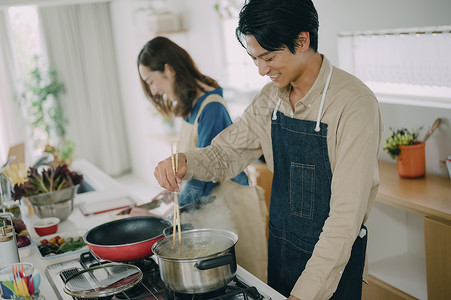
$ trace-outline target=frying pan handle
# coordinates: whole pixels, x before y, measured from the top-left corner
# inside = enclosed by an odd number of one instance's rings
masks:
[[[234,262],[234,258],[232,254],[230,253],[223,256],[213,258],[200,261],[198,261],[195,265],[196,268],[200,270],[205,270],[210,269],[229,264],[231,264]]]

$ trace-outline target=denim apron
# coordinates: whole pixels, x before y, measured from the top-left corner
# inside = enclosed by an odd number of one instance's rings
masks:
[[[277,111],[281,101],[280,99],[273,113],[271,127],[272,144],[274,163],[274,171],[270,207],[269,237],[268,246],[268,284],[288,298],[290,293],[305,267],[312,254],[330,210],[331,185],[332,173],[328,154],[327,137],[328,125],[320,122],[321,114],[326,92],[329,84],[332,71],[332,66],[323,93],[317,122],[291,118]],[[366,235],[362,238],[357,238],[353,246],[351,257],[343,273],[338,287],[332,299],[360,299],[363,272],[365,260],[366,240]]]

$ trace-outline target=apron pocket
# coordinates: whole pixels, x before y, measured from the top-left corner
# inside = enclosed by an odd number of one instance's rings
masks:
[[[268,284],[285,296],[289,298],[290,292],[304,269],[313,252],[314,246],[301,240],[293,234],[278,228],[275,228],[270,222],[269,227],[268,264]]]
[[[269,224],[269,233],[276,239],[280,239],[284,240],[287,244],[289,244],[291,248],[296,249],[297,249],[297,252],[301,252],[305,253],[310,257],[312,254],[315,245],[313,245],[304,241],[294,234],[284,230],[274,227],[272,223],[270,221]]]
[[[290,171],[290,204],[291,214],[304,218],[312,219],[313,217],[314,206],[315,176],[315,165],[304,164],[293,162],[291,162]]]

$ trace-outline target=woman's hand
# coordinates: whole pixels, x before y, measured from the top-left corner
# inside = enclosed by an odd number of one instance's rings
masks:
[[[172,161],[170,157],[158,163],[158,166],[155,168],[154,175],[161,187],[162,187],[172,192],[179,191],[179,184],[181,184],[183,178],[187,171],[186,156],[182,153],[178,153],[178,162],[177,175],[175,178],[172,166]],[[175,162],[175,156],[174,159]]]

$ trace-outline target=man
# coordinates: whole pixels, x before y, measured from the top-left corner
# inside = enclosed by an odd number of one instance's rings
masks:
[[[237,33],[237,37],[257,66],[260,75],[269,76],[272,82],[264,86],[240,119],[215,138],[209,148],[197,149],[181,154],[179,169],[175,178],[172,172],[170,158],[160,162],[154,173],[161,186],[173,191],[178,189],[181,178],[220,181],[234,176],[263,154],[269,167],[274,173],[270,209],[268,252],[268,284],[290,299],[360,299],[366,248],[366,230],[363,225],[367,218],[376,194],[379,182],[378,178],[377,157],[382,129],[378,104],[374,94],[357,78],[335,67],[318,50],[318,15],[311,0],[249,0],[241,10]]]

